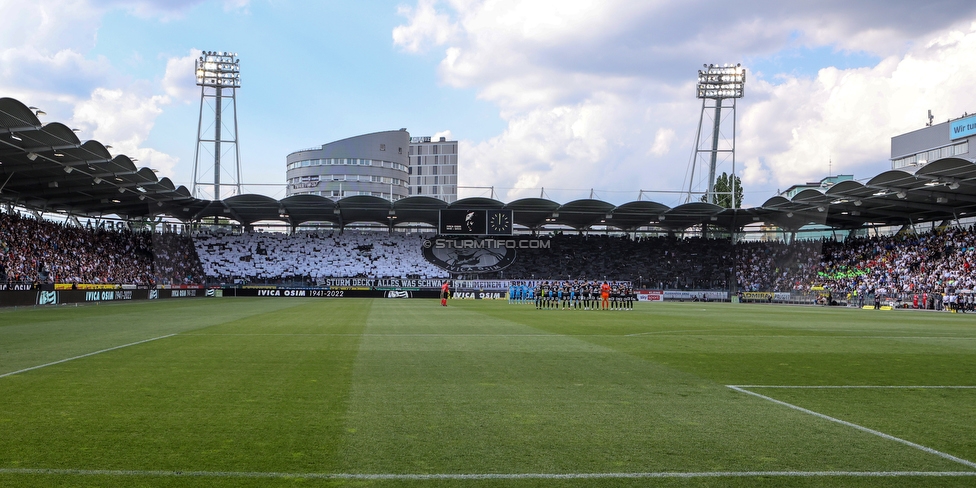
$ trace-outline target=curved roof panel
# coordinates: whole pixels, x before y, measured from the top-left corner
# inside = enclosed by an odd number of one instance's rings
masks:
[[[466,209],[500,209],[504,207],[504,203],[494,199],[479,197],[471,197],[457,200],[449,205],[449,208]]]
[[[228,212],[232,218],[243,224],[250,225],[258,221],[285,221],[286,218],[278,201],[272,198],[263,195],[249,194],[243,194],[230,197],[222,201],[224,208],[230,211],[223,213],[226,217]]]
[[[609,221],[613,226],[623,230],[629,230],[659,222],[660,216],[666,213],[671,207],[652,201],[634,201],[615,207],[611,212],[611,220]]]
[[[704,223],[718,225],[718,216],[724,209],[717,205],[705,202],[690,202],[670,209],[662,215],[662,219],[659,225],[666,228],[676,230],[683,229]]]
[[[396,223],[425,223],[435,227],[439,224],[439,213],[441,209],[448,208],[448,204],[442,200],[425,196],[412,196],[393,202],[394,219]]]
[[[586,228],[606,220],[606,218],[615,207],[614,205],[600,200],[590,199],[580,199],[561,205],[557,210],[558,214],[555,218],[556,223],[566,225],[578,230]]]
[[[792,231],[812,222],[835,228],[856,228],[869,223],[899,225],[911,222],[937,222],[976,214],[976,164],[963,158],[943,158],[914,169],[885,171],[864,183],[843,180],[825,191],[807,189],[788,199],[777,195],[754,209],[724,209],[700,201],[671,208],[655,202],[633,201],[619,206],[590,198],[562,204],[541,198],[520,199],[506,204],[495,199],[477,197],[462,199],[450,204],[425,196],[408,197],[394,203],[374,196],[352,196],[336,202],[321,196],[301,195],[278,200],[260,195],[239,195],[223,201],[199,200],[167,178],[158,179],[151,169],[138,167],[126,155],[112,155],[99,141],[79,141],[73,130],[58,122],[41,124],[33,110],[15,99],[0,97],[0,201],[42,211],[62,211],[91,216],[116,215],[125,218],[142,218],[163,214],[190,221],[214,216],[236,220],[246,225],[261,221],[283,221],[295,226],[307,222],[333,222],[343,225],[354,222],[378,222],[385,225],[418,222],[435,225],[440,208],[492,209],[511,208],[515,223],[535,230],[550,224],[565,225],[581,230],[600,223],[626,230],[652,225],[676,231],[705,223],[735,230],[752,222],[769,222]],[[349,144],[366,144],[382,152],[378,137],[401,139],[407,135],[401,131],[391,131],[340,141]],[[341,143],[324,148],[339,151]]]
[[[341,199],[337,202],[337,207],[340,212],[342,226],[343,225],[356,222],[373,222],[385,225],[389,225],[391,220],[393,207],[390,201],[382,198],[366,195],[357,195],[348,197]]]
[[[41,124],[33,110],[18,100],[4,97],[0,99],[0,128],[4,128],[6,132],[22,130],[36,130],[41,128]]]
[[[340,219],[336,212],[336,203],[330,199],[318,195],[304,194],[287,197],[279,201],[280,206],[284,208],[289,222],[293,225],[300,225],[307,222],[329,222],[338,223]]]
[[[512,210],[514,224],[520,225],[532,229],[537,229],[546,223],[547,219],[552,218],[552,214],[558,209],[560,205],[554,201],[542,198],[524,198],[505,204],[504,208]]]

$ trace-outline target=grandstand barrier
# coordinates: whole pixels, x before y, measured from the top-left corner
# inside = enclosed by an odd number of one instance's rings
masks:
[[[763,291],[739,292],[737,295],[739,303],[749,304],[755,303],[807,305],[840,306],[857,308],[865,304],[873,308],[874,300],[874,295],[866,295],[860,299],[855,295],[842,292],[831,292],[823,290],[808,291],[774,292]]]
[[[756,303],[781,304],[809,305],[826,304],[826,295],[821,292],[802,292],[796,291],[792,292],[742,291],[737,294],[739,303],[747,304]],[[832,298],[836,305],[846,305],[846,302],[839,302],[840,296]]]
[[[382,289],[369,287],[317,288],[289,288],[270,286],[256,287],[247,286],[243,287],[226,287],[221,289],[222,297],[258,297],[281,298],[401,298],[440,298],[440,290],[424,289],[409,290],[403,289]]]
[[[507,299],[507,292],[491,291],[459,291],[451,293],[450,299]]]
[[[730,295],[728,291],[712,290],[657,290],[641,289],[636,292],[638,301],[647,302],[653,302],[674,301],[683,302],[687,301],[692,302],[722,302],[730,300]]]
[[[677,301],[682,302],[687,301],[698,302],[721,301],[729,301],[729,292],[717,290],[663,290],[662,295],[663,301]]]
[[[177,288],[160,288],[122,289],[115,284],[112,289],[70,289],[12,290],[0,291],[0,307],[50,305],[93,303],[140,300],[147,300],[202,297],[207,294],[203,287],[194,285]]]

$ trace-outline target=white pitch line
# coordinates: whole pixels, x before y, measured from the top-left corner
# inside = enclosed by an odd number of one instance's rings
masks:
[[[403,481],[408,480],[460,480],[577,479],[626,479],[659,478],[793,477],[976,477],[976,471],[740,471],[692,472],[642,472],[620,473],[482,473],[478,474],[450,473],[428,474],[368,474],[346,473],[299,473],[265,472],[201,471],[125,470],[103,470],[16,468],[0,468],[0,474],[105,476],[126,477],[198,477],[203,478],[300,479],[379,480]]]
[[[501,338],[524,337],[545,337],[549,338],[558,337],[576,337],[556,334],[452,334],[430,333],[402,334],[393,334],[369,333],[365,334],[345,333],[185,333],[184,336],[204,336],[209,337],[232,336],[306,336],[314,337],[316,336],[329,337],[435,337],[496,337]],[[591,334],[585,337],[593,337]]]
[[[859,336],[853,335],[849,336],[839,335],[829,336],[814,334],[809,335],[791,334],[764,334],[760,335],[750,334],[714,334],[700,330],[694,330],[658,331],[626,334],[621,337],[633,337],[647,335],[672,335],[684,337],[746,338],[744,339],[755,338],[820,339],[835,339],[840,340],[863,339],[884,339],[888,340],[901,339],[941,339],[964,340],[976,340],[976,337],[936,336]],[[689,334],[683,332],[699,332],[696,334]]]
[[[162,336],[113,347],[73,357],[52,362],[19,370],[3,374],[0,374],[0,378],[6,377],[42,368],[63,363],[70,361],[87,357],[123,348],[141,344],[153,341],[170,337],[177,335],[175,333]]]
[[[707,334],[708,330],[698,329],[688,329],[684,330],[672,330],[652,331],[628,334],[624,335],[624,337],[634,337],[648,335],[668,335],[672,334],[682,336],[709,336],[726,337],[726,335],[716,334]],[[687,332],[693,332],[699,334],[684,334]],[[726,330],[739,330],[737,329],[723,329]],[[724,330],[722,329],[714,329],[717,330]]]
[[[727,387],[736,391],[754,396],[810,415],[846,426],[881,437],[885,439],[897,442],[966,466],[971,468],[976,469],[976,463],[903,439],[875,430],[807,409],[763,395],[747,390],[742,387],[731,385],[727,385]]]
[[[733,385],[738,388],[759,388],[782,389],[976,389],[976,386],[971,385],[967,386],[945,385],[847,385]]]

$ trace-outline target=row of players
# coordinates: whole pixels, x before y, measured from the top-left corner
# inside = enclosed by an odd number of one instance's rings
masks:
[[[552,282],[544,281],[533,286],[512,284],[509,289],[509,304],[535,303],[537,309],[545,309],[624,310],[632,310],[637,297],[632,288],[623,284],[610,284],[606,282],[599,284],[595,281],[585,282],[578,281],[570,282]]]

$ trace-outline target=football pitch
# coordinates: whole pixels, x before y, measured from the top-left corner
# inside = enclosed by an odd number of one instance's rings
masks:
[[[744,304],[680,303],[638,304],[634,311],[539,310],[502,301],[457,300],[442,308],[437,300],[213,298],[0,310],[0,486],[180,486],[465,486],[976,486],[976,315]]]

